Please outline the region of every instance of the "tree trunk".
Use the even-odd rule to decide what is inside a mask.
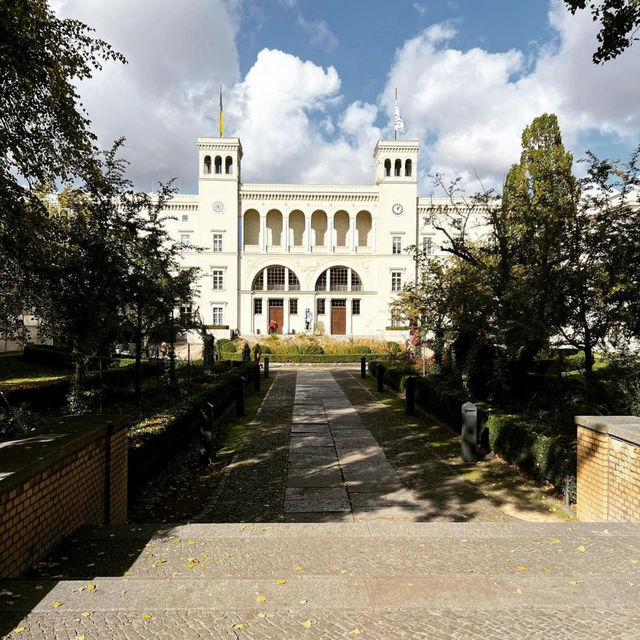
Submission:
[[[142,314],[140,309],[138,309],[136,322],[135,345],[135,398],[137,402],[140,402],[142,393],[142,379],[141,370],[142,348]]]
[[[86,377],[86,371],[87,359],[85,355],[75,350],[72,352],[73,366],[73,373],[71,381],[71,387],[69,395],[67,399],[68,406],[71,413],[80,413],[86,408],[82,396],[85,387]]]

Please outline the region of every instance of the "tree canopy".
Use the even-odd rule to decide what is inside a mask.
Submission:
[[[615,58],[632,45],[634,41],[639,39],[635,35],[640,27],[640,0],[563,0],[573,15],[579,10],[587,9],[591,12],[593,21],[601,23],[597,38],[599,45],[591,58],[596,65]]]

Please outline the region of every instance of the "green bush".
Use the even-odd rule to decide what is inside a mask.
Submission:
[[[576,476],[576,460],[575,449],[569,441],[559,436],[550,437],[536,433],[536,425],[532,420],[522,415],[493,413],[488,416],[486,426],[489,431],[489,442],[491,449],[508,462],[517,465],[520,469],[542,482],[548,482],[557,487],[562,487],[567,476]]]
[[[220,354],[232,353],[236,353],[236,347],[235,343],[231,340],[223,338],[217,341],[216,346]]]
[[[38,345],[31,343],[27,343],[24,348],[23,355],[24,360],[32,363],[62,368],[71,368],[71,363],[70,354],[66,351],[57,347],[46,345]]]

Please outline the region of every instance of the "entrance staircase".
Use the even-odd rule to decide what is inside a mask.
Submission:
[[[0,582],[0,637],[57,639],[62,638],[354,638],[527,638],[640,638],[640,525],[571,523],[421,523],[377,521],[368,523],[132,525],[83,528],[23,579]]]

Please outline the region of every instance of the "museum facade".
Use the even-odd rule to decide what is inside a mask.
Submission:
[[[250,184],[242,182],[242,147],[239,138],[199,138],[197,142],[199,173],[197,195],[177,195],[166,205],[167,225],[171,237],[182,243],[184,265],[200,267],[200,298],[192,302],[191,309],[217,338],[228,337],[236,328],[241,335],[287,334],[318,330],[337,336],[405,340],[409,334],[390,314],[389,303],[407,282],[415,280],[415,261],[404,249],[415,244],[428,253],[437,252],[439,237],[431,222],[430,212],[437,203],[431,198],[420,198],[417,193],[418,141],[378,141],[374,151],[374,185],[351,185]]]

